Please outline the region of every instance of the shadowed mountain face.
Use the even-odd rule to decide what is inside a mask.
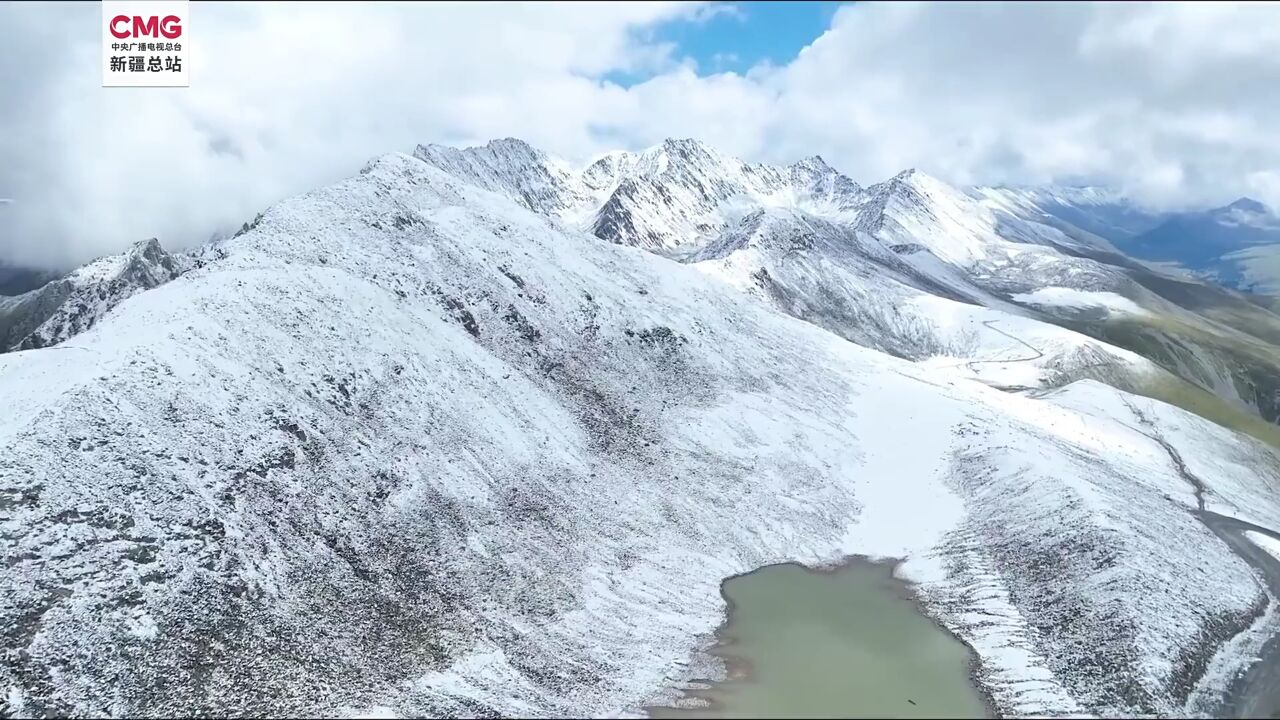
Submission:
[[[1246,198],[1224,207],[1200,213],[1187,213],[1174,215],[1158,226],[1121,244],[1123,250],[1141,259],[1173,262],[1233,287],[1265,293],[1280,293],[1280,235],[1280,218],[1262,204]]]
[[[57,273],[29,268],[10,266],[0,263],[0,297],[20,295],[38,288],[56,278]]]
[[[1136,235],[1121,246],[1132,255],[1139,258],[1177,262],[1191,268],[1202,269],[1212,265],[1226,255],[1262,245],[1280,243],[1280,218],[1275,217],[1264,205],[1249,199],[1241,199],[1227,206],[1205,212],[1175,214],[1150,230]]]

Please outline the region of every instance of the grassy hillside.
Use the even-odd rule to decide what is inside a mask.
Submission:
[[[1214,394],[1174,376],[1163,375],[1134,380],[1130,387],[1123,388],[1131,392],[1177,406],[1222,426],[1250,435],[1276,448],[1280,448],[1280,427],[1234,405]]]

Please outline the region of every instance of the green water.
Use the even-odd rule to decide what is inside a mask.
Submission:
[[[855,560],[835,571],[813,571],[794,564],[771,566],[724,582],[723,591],[729,603],[729,619],[719,634],[722,643],[714,652],[727,660],[729,678],[695,694],[714,703],[712,708],[650,708],[652,717],[663,718],[814,717],[985,717],[990,712],[968,676],[972,654],[964,644],[920,614],[901,582],[893,578],[891,565]]]

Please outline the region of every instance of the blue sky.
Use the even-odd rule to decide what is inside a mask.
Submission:
[[[696,62],[699,76],[730,71],[742,74],[764,60],[781,66],[793,60],[799,52],[827,30],[838,7],[846,3],[825,1],[821,2],[745,2],[728,4],[728,9],[698,21],[683,20],[664,23],[652,29],[649,38],[657,42],[674,44],[677,58],[689,58]],[[613,73],[606,78],[623,86],[629,86],[645,80],[647,76],[625,73]]]

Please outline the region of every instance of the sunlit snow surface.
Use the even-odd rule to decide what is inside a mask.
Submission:
[[[1280,540],[1261,533],[1250,531],[1246,531],[1246,535],[1249,540],[1260,547],[1268,553],[1280,560]]]
[[[772,562],[828,563],[850,553],[903,557],[932,614],[977,649],[981,678],[1005,714],[1181,714],[1204,658],[1255,616],[1264,592],[1247,565],[1193,517],[1194,499],[1150,429],[1154,426],[1209,486],[1212,506],[1272,527],[1280,522],[1276,458],[1255,443],[1172,408],[1086,381],[1039,399],[997,391],[946,368],[930,368],[856,345],[739,290],[717,274],[593,238],[406,155],[385,155],[356,178],[279,204],[202,267],[123,302],[90,330],[54,348],[0,356],[0,485],[0,530],[7,539],[0,603],[6,661],[0,668],[9,714],[629,714],[673,691],[722,619],[721,579]]]
[[[1083,291],[1072,288],[1056,287],[1038,288],[1033,292],[1014,295],[1011,299],[1033,305],[1078,308],[1098,308],[1108,311],[1122,314],[1143,315],[1149,314],[1134,302],[1115,293],[1094,291]]]

